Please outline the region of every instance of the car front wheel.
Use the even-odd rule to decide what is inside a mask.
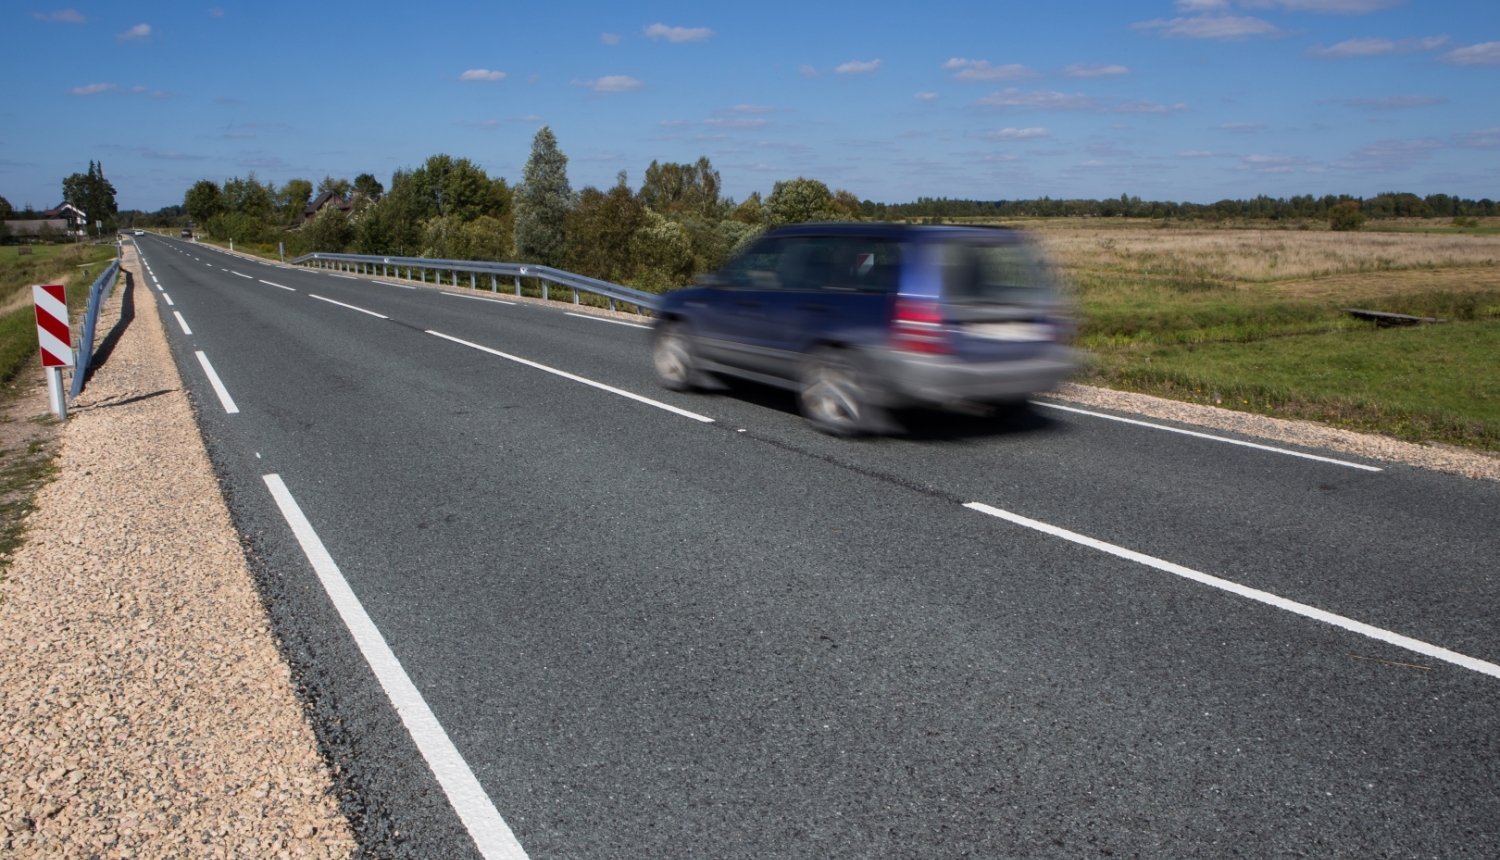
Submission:
[[[653,363],[659,383],[668,390],[683,391],[692,388],[695,371],[691,345],[681,324],[672,322],[663,322],[657,327],[652,346]]]

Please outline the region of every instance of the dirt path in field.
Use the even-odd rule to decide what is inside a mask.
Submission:
[[[148,290],[137,269],[133,289],[116,291],[98,328],[106,356],[61,433],[57,478],[38,493],[25,544],[16,551],[0,596],[0,855],[11,857],[349,857],[356,848],[269,624],[196,428]],[[134,250],[126,248],[127,266],[135,267]]]

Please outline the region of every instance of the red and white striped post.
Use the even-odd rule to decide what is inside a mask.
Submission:
[[[72,346],[64,284],[33,285],[33,296],[42,364],[47,378],[50,406],[60,421],[66,418],[66,401],[62,384],[62,368],[75,366],[75,356]]]

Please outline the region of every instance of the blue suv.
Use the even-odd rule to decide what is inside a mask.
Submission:
[[[889,409],[922,406],[968,410],[1016,402],[1063,381],[1077,363],[1065,342],[1073,332],[1069,310],[1021,234],[999,229],[859,223],[801,224],[766,233],[718,273],[701,277],[697,285],[663,295],[653,338],[653,362],[661,385],[672,390],[718,387],[715,375],[735,376],[796,391],[803,414],[821,431],[840,436],[895,431]]]

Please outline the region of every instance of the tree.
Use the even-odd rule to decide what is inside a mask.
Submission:
[[[302,231],[312,251],[342,252],[348,247],[355,237],[354,229],[345,213],[333,206],[326,206],[307,225]]]
[[[280,216],[279,221],[285,225],[290,225],[302,214],[311,199],[314,190],[311,181],[304,179],[291,179],[276,194],[276,207]]]
[[[632,262],[637,271],[636,285],[644,288],[658,290],[684,284],[691,278],[693,269],[693,251],[690,238],[682,226],[651,210],[643,209],[643,224],[632,236],[630,242]]]
[[[659,163],[654,160],[646,171],[645,180],[637,197],[643,205],[663,215],[682,215],[691,213],[708,218],[719,218],[721,183],[719,173],[713,169],[708,158],[702,156],[695,164]]]
[[[115,198],[115,189],[104,176],[101,164],[90,160],[87,174],[73,174],[63,180],[62,187],[64,201],[73,205],[84,212],[89,222],[103,221],[112,223],[118,209]]]
[[[567,254],[566,219],[572,204],[572,193],[566,173],[567,157],[558,149],[556,138],[549,126],[543,126],[534,137],[531,153],[523,172],[523,179],[515,196],[514,244],[516,253],[521,259],[558,267],[565,262]]]
[[[14,211],[12,205],[2,196],[0,196],[0,223],[11,217]]]
[[[630,241],[644,221],[642,206],[627,184],[625,171],[621,171],[616,185],[605,193],[591,186],[583,189],[576,204],[567,216],[566,233],[569,238],[568,270],[591,277],[617,282],[629,280],[634,274]]]
[[[372,174],[363,173],[356,176],[353,186],[354,192],[374,201],[379,199],[384,191],[384,187]]]
[[[835,198],[826,185],[819,181],[800,177],[794,180],[775,183],[773,190],[763,206],[763,218],[770,227],[799,223],[840,220],[834,210]]]
[[[1336,231],[1357,231],[1363,226],[1366,220],[1366,215],[1361,211],[1360,202],[1350,200],[1335,205],[1329,208],[1328,212],[1329,216],[1330,228]]]
[[[351,195],[352,187],[348,180],[342,178],[336,179],[326,174],[324,179],[320,182],[316,190],[319,195],[330,191],[341,199],[346,199]]]
[[[207,179],[196,182],[187,192],[184,199],[184,206],[187,215],[192,222],[203,225],[214,216],[221,213],[225,208],[219,185]]]
[[[222,187],[222,198],[225,209],[234,214],[257,220],[266,223],[270,222],[275,204],[275,190],[270,184],[260,182],[253,171],[244,180],[237,177],[225,181]]]
[[[749,225],[759,225],[763,222],[762,202],[759,192],[752,192],[749,197],[735,208],[732,215],[732,220]]]

